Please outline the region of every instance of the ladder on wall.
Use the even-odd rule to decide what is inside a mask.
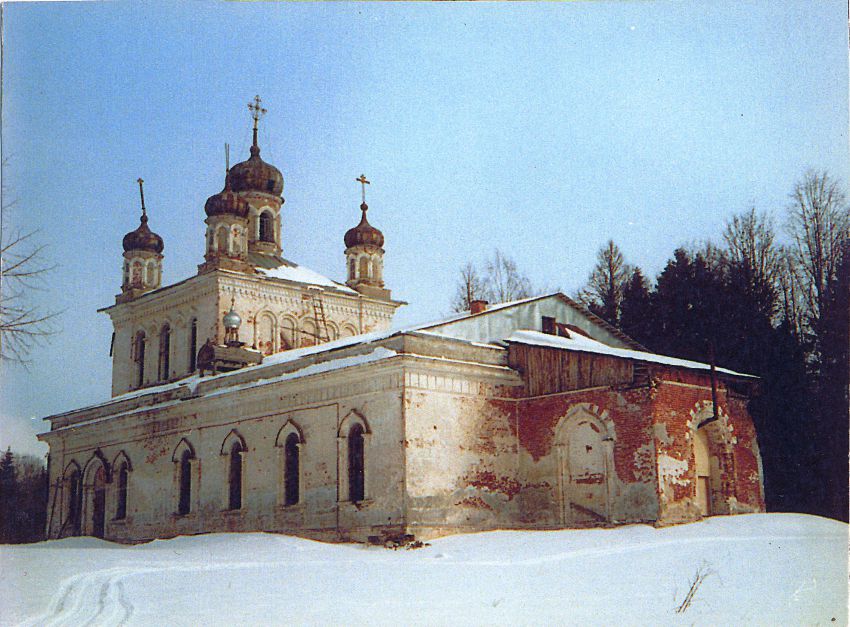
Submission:
[[[308,288],[310,295],[317,329],[316,334],[316,338],[318,343],[330,341],[330,336],[326,318],[322,296],[323,290],[317,286],[309,286]]]

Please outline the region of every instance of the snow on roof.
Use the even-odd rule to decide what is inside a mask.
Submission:
[[[369,353],[351,356],[308,365],[297,370],[266,378],[258,378],[248,382],[223,387],[201,395],[207,398],[244,389],[296,379],[355,366],[372,363],[398,355],[395,351],[382,347],[377,347]],[[67,425],[53,430],[53,432],[93,424],[121,416],[130,415],[155,409],[161,409],[181,403],[185,399],[177,399],[134,408],[108,415]],[[169,389],[181,385],[186,385],[194,392],[199,383],[209,381],[220,381],[219,377],[203,379],[195,375],[179,382],[156,388],[148,388],[143,391],[154,394],[157,389]],[[125,400],[129,395],[122,395],[108,401]],[[241,370],[232,372],[245,372]],[[232,373],[222,373],[226,375]]]
[[[248,388],[290,380],[370,363],[396,356],[398,352],[382,347],[377,347],[369,353],[350,356],[309,365],[297,370],[266,378],[260,378],[247,382],[221,388],[204,394],[205,398]]]
[[[286,260],[283,264],[275,268],[262,268],[258,267],[257,271],[268,277],[311,285],[315,285],[323,287],[330,287],[340,291],[356,294],[356,291],[343,284],[337,282],[308,268]]]
[[[615,348],[577,333],[573,333],[568,337],[556,336],[529,330],[517,330],[505,341],[516,343],[548,347],[617,357],[691,369],[710,370],[710,365],[703,363],[636,350]],[[757,378],[755,376],[717,367],[716,372],[740,377]]]

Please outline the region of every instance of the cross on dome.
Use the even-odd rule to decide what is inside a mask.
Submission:
[[[257,94],[253,101],[248,103],[248,108],[254,121],[253,128],[253,146],[258,147],[258,123],[260,118],[267,113],[267,109],[261,106],[261,98]]]
[[[141,177],[137,179],[137,183],[139,184],[141,201],[142,216],[146,218],[146,210],[144,201],[143,184],[143,180]]]
[[[371,183],[366,178],[364,174],[361,174],[359,178],[355,179],[356,181],[361,183],[362,189],[362,204],[366,206],[365,199],[365,193],[366,185]]]

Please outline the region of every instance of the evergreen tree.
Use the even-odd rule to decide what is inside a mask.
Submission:
[[[626,263],[620,250],[613,241],[609,240],[597,253],[597,262],[588,280],[587,285],[578,293],[578,298],[590,311],[614,325],[619,324],[620,311],[624,290],[632,272],[631,266]]]
[[[15,542],[15,514],[18,496],[14,455],[9,447],[0,461],[0,542],[6,543]]]
[[[628,335],[642,344],[652,343],[654,339],[653,328],[655,319],[652,300],[648,283],[639,268],[635,268],[624,289],[620,315],[620,328]]]

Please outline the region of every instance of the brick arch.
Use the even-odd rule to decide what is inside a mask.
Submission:
[[[612,519],[614,463],[613,451],[614,445],[614,425],[607,412],[589,403],[580,403],[571,407],[557,423],[555,431],[555,446],[557,458],[557,480],[559,489],[560,517],[564,525],[591,525],[605,523]]]
[[[594,421],[604,430],[605,436],[612,441],[616,441],[616,435],[615,426],[607,410],[602,410],[596,405],[587,402],[583,402],[571,406],[568,410],[557,422],[554,432],[557,440],[559,432],[569,423],[578,417],[585,416]]]
[[[172,462],[177,463],[181,461],[184,452],[188,451],[191,459],[195,459],[196,457],[195,449],[188,440],[184,436],[178,443],[173,452],[172,458]]]
[[[236,429],[232,429],[224,439],[222,445],[220,453],[222,455],[226,455],[230,454],[230,450],[234,442],[235,441],[239,443],[242,451],[247,451],[246,443],[244,438]]]
[[[107,482],[111,482],[110,471],[110,466],[107,460],[101,450],[97,449],[87,461],[83,471],[83,479],[84,485],[91,485],[94,481],[94,475],[97,471],[98,467],[103,467],[106,477]]]
[[[129,457],[123,449],[114,457],[112,464],[112,468],[115,469],[120,468],[121,464],[124,463],[126,464],[128,471],[132,471],[133,467]]]
[[[352,427],[356,424],[360,424],[363,428],[364,434],[371,434],[372,432],[366,419],[358,410],[351,410],[343,419],[340,424],[337,435],[338,437],[343,438],[347,437]]]
[[[691,417],[687,424],[688,428],[687,436],[691,446],[689,457],[693,478],[691,496],[696,507],[702,509],[698,502],[699,496],[698,492],[700,480],[697,455],[700,448],[698,438],[701,433],[706,437],[709,457],[706,461],[711,470],[708,475],[709,493],[707,497],[711,514],[731,514],[730,498],[735,494],[735,473],[734,446],[738,443],[733,428],[724,409],[718,405],[716,419],[714,419],[714,406],[711,400],[705,399],[697,402],[689,412]]]
[[[295,433],[298,438],[299,442],[303,444],[305,441],[302,428],[294,421],[290,419],[283,425],[276,436],[275,447],[280,447],[284,446],[287,438],[291,433]]]
[[[78,472],[82,477],[82,470],[80,464],[73,458],[65,467],[62,475],[63,479],[67,479],[74,471]]]

